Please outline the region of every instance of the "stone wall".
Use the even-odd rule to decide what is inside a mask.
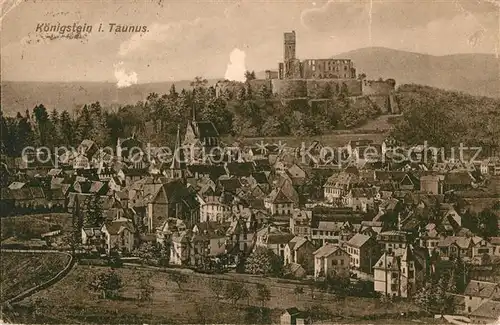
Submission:
[[[271,80],[278,80],[276,79],[255,79],[249,81],[250,88],[253,93],[260,93],[265,86],[269,92],[272,88]]]
[[[307,91],[307,80],[303,79],[273,79],[271,81],[273,94],[275,94],[287,98],[306,97],[308,96]]]
[[[335,94],[342,89],[343,85],[347,86],[348,96],[361,96],[361,81],[356,79],[307,79],[307,91],[308,97],[313,98],[327,98],[326,94],[330,91]],[[327,89],[330,88],[330,90]]]
[[[392,93],[395,89],[395,85],[396,83],[394,79],[380,80],[366,80],[366,79],[362,81],[362,95],[388,95]]]

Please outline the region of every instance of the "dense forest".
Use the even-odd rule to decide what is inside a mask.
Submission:
[[[216,87],[207,86],[207,80],[198,77],[191,84],[191,89],[176,90],[175,85],[165,94],[150,93],[145,100],[132,105],[123,106],[114,111],[102,107],[99,102],[89,103],[71,114],[66,110],[59,111],[55,109],[49,112],[41,103],[23,115],[18,113],[16,117],[1,117],[3,150],[6,154],[15,156],[19,155],[23,147],[30,145],[46,146],[77,145],[84,139],[91,139],[100,145],[114,145],[118,137],[125,137],[134,134],[141,139],[156,145],[172,144],[178,126],[185,127],[188,120],[192,119],[195,110],[197,120],[211,120],[222,135],[230,135],[246,137],[265,136],[311,136],[327,133],[334,129],[354,127],[380,114],[379,110],[368,101],[355,103],[349,100],[348,94],[341,92],[331,96],[333,100],[324,102],[319,108],[310,105],[307,99],[285,100],[278,98],[264,87],[259,93],[253,93],[248,85],[235,92],[228,90],[216,97]]]
[[[487,149],[498,150],[500,146],[500,99],[486,97],[474,96],[459,92],[443,90],[426,86],[416,85],[402,85],[397,90],[396,97],[403,115],[402,120],[394,127],[392,134],[395,139],[407,144],[423,144],[425,140],[431,145],[448,148],[453,146],[457,147],[461,143],[468,146],[480,146]]]
[[[197,119],[209,120],[213,122],[221,134],[245,137],[270,136],[294,136],[299,137],[326,134],[333,130],[353,128],[379,115],[379,110],[370,100],[352,100],[343,92],[332,94],[332,101],[323,101],[321,105],[311,105],[307,99],[285,100],[278,98],[264,87],[259,93],[253,93],[250,87],[243,87],[237,92],[226,91],[216,97],[216,89],[198,76],[191,84],[191,88],[177,91],[174,84],[166,94],[150,93],[145,100],[113,110],[102,107],[99,102],[90,103],[73,113],[63,110],[48,110],[41,104],[14,117],[1,116],[1,138],[2,152],[11,156],[19,156],[23,147],[28,145],[47,146],[75,146],[85,139],[91,139],[100,145],[115,145],[118,137],[125,137],[135,134],[141,139],[155,145],[172,145],[178,125],[185,129],[187,120],[191,119],[195,108]],[[419,85],[404,85],[397,88],[396,97],[404,117],[393,127],[392,136],[398,141],[408,144],[422,144],[426,140],[429,144],[447,147],[461,143],[498,148],[500,144],[500,99],[473,96]]]

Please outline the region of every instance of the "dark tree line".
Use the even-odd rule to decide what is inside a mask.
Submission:
[[[286,135],[305,136],[323,134],[337,128],[352,127],[379,113],[374,108],[351,104],[346,95],[339,88],[337,96],[335,89],[330,91],[333,100],[312,106],[307,100],[284,100],[273,95],[272,91],[265,86],[254,92],[249,85],[249,81],[255,79],[255,73],[249,72],[245,83],[238,83],[234,90],[227,89],[217,96],[215,86],[209,86],[207,80],[199,77],[195,78],[191,84],[191,89],[177,90],[174,84],[166,94],[150,93],[145,100],[132,105],[123,106],[115,110],[104,109],[99,102],[90,103],[75,111],[53,109],[50,113],[43,104],[35,106],[31,112],[27,110],[24,114],[19,113],[14,117],[1,117],[1,140],[3,152],[11,156],[19,156],[24,147],[33,145],[50,147],[59,146],[77,146],[83,139],[91,139],[99,145],[115,145],[118,138],[130,136],[134,134],[141,139],[159,145],[172,144],[178,125],[185,127],[187,121],[193,118],[193,112],[195,108],[197,119],[209,120],[213,122],[221,134],[243,136],[282,136]]]

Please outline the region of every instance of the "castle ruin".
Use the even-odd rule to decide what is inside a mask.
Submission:
[[[296,56],[296,47],[297,43],[295,31],[284,33],[283,46],[283,62],[278,62],[278,70],[266,70],[264,79],[249,80],[246,84],[254,92],[260,92],[264,87],[283,100],[304,99],[315,104],[333,100],[335,96],[342,92],[351,100],[367,99],[377,106],[383,114],[399,114],[399,108],[394,98],[396,81],[392,79],[381,80],[368,80],[364,78],[357,78],[354,63],[349,59],[335,59],[331,58],[321,59],[309,59],[299,60]],[[229,89],[232,93],[246,85],[226,80],[217,83],[216,88],[218,94]]]

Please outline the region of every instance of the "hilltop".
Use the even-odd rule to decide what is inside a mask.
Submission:
[[[12,115],[18,112],[23,112],[27,109],[32,110],[37,104],[42,104],[49,109],[55,108],[61,111],[65,109],[71,111],[84,105],[92,102],[99,101],[104,107],[115,108],[125,105],[134,105],[139,101],[144,100],[149,93],[154,92],[161,94],[168,92],[173,83],[179,91],[184,88],[190,88],[190,84],[191,80],[182,80],[180,81],[137,84],[124,88],[117,88],[116,83],[108,82],[34,82],[2,81],[1,85],[2,99],[2,108],[5,114]],[[213,79],[209,79],[209,85],[215,84],[218,80]]]
[[[494,97],[500,97],[500,60],[491,54],[458,54],[439,56],[402,51],[379,47],[371,47],[354,50],[334,56],[336,58],[349,58],[353,61],[358,73],[365,73],[369,79],[392,78],[396,80],[398,85],[411,83],[425,85],[448,90],[460,91],[475,95]]]
[[[500,97],[498,90],[500,86],[500,60],[489,54],[458,54],[442,56],[436,56],[377,47],[370,47],[356,50],[336,55],[335,58],[349,58],[353,60],[358,73],[365,73],[369,79],[388,78],[394,78],[398,85],[407,84],[421,84],[448,90],[460,91],[475,95],[494,97]],[[105,107],[117,107],[121,105],[132,105],[145,98],[150,92],[166,93],[174,82],[178,90],[190,87],[190,79],[172,82],[145,83],[118,89],[115,83],[107,82],[22,82],[2,81],[1,85],[2,97],[2,108],[7,115],[11,115],[19,111],[23,112],[27,109],[32,110],[35,105],[42,103],[49,109],[56,108],[60,110],[66,109],[70,111],[87,103],[98,101]],[[219,79],[210,79],[208,84],[215,84]],[[264,73],[257,73],[257,77],[262,77]]]

